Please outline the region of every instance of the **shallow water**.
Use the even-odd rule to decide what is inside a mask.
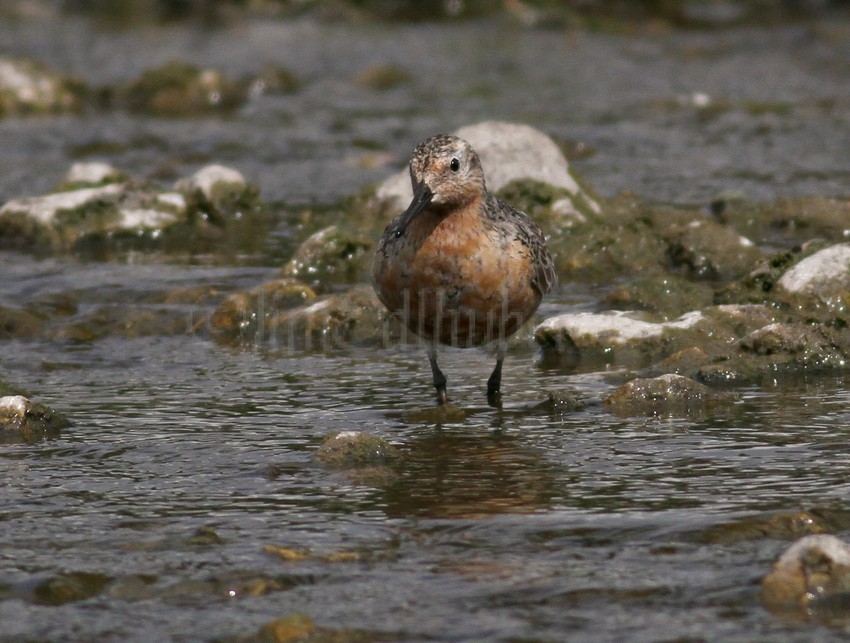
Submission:
[[[379,640],[658,640],[825,640],[844,636],[848,622],[795,622],[773,616],[760,605],[758,582],[790,540],[806,531],[765,527],[778,517],[806,510],[848,536],[848,383],[845,377],[820,375],[735,390],[735,400],[690,417],[616,418],[598,404],[618,380],[618,366],[588,366],[576,372],[541,368],[532,343],[514,345],[504,369],[505,408],[487,408],[483,388],[493,360],[482,351],[445,351],[440,360],[461,417],[435,415],[426,358],[417,346],[354,346],[325,353],[285,351],[278,345],[231,351],[190,330],[210,311],[207,304],[172,304],[185,318],[185,329],[131,338],[5,341],[0,352],[0,374],[69,417],[74,424],[54,439],[2,446],[0,638],[45,640],[195,640],[247,635],[274,618],[305,611],[319,626]],[[231,117],[182,121],[99,112],[73,117],[0,120],[0,199],[39,193],[54,184],[83,149],[112,149],[100,155],[135,176],[181,176],[208,159],[235,166],[255,180],[268,200],[329,203],[393,172],[422,136],[486,118],[523,121],[594,149],[574,165],[604,195],[628,188],[657,201],[706,202],[726,190],[766,199],[782,194],[846,194],[849,174],[844,135],[850,130],[850,105],[846,96],[848,24],[624,37],[510,30],[490,23],[415,27],[248,23],[209,34],[169,26],[138,32],[91,31],[80,21],[61,25],[1,27],[4,47],[71,70],[94,84],[109,83],[175,57],[245,73],[267,57],[289,65],[306,83],[292,96],[261,97]],[[81,317],[104,302],[145,307],[158,294],[203,284],[227,292],[253,286],[274,276],[276,257],[254,257],[250,267],[157,262],[106,264],[1,253],[0,304],[22,305],[72,291]],[[404,455],[399,465],[372,476],[323,468],[312,459],[324,435],[339,430],[367,431],[390,440]],[[414,82],[383,93],[359,88],[350,79],[373,62],[393,62],[412,72]],[[599,292],[565,284],[540,313],[585,309]],[[566,391],[590,402],[586,409],[567,413],[535,408],[550,391]],[[714,114],[687,104],[696,91],[730,104]],[[304,560],[285,561],[263,549],[269,545],[310,552]],[[72,589],[44,591],[46,580]]]

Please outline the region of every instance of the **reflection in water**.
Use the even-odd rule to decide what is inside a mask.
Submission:
[[[499,513],[530,513],[546,509],[554,495],[555,480],[543,452],[528,447],[524,440],[496,432],[482,435],[457,434],[451,431],[422,429],[425,434],[410,441],[407,456],[400,479],[386,491],[387,515],[396,518],[418,517],[439,518],[478,518]]]

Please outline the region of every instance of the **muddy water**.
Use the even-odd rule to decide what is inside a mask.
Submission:
[[[0,373],[73,420],[59,438],[2,447],[0,637],[45,640],[196,640],[246,636],[273,619],[301,611],[342,640],[653,640],[667,638],[730,640],[837,640],[849,625],[840,616],[797,621],[774,617],[760,606],[758,581],[792,538],[817,527],[848,536],[847,380],[822,375],[736,390],[737,401],[691,417],[618,418],[597,405],[618,378],[617,364],[570,372],[538,366],[533,344],[518,342],[504,366],[505,408],[496,411],[484,405],[483,385],[493,361],[483,352],[445,352],[441,362],[461,415],[434,414],[425,356],[419,348],[354,346],[328,353],[290,352],[269,345],[230,351],[189,330],[209,311],[209,305],[176,303],[186,329],[79,340],[5,340],[0,351]],[[169,178],[212,160],[237,167],[254,180],[267,200],[329,204],[396,170],[413,144],[427,134],[488,118],[522,121],[585,147],[573,165],[604,195],[628,189],[657,201],[706,202],[725,191],[768,200],[782,194],[847,194],[849,23],[702,33],[659,33],[633,37],[518,30],[494,23],[414,27],[244,23],[209,33],[174,26],[115,33],[66,19],[60,23],[2,25],[1,46],[74,72],[93,85],[114,83],[172,58],[219,67],[234,75],[253,72],[266,58],[289,66],[304,82],[292,95],[260,97],[227,119],[169,120],[93,111],[80,116],[0,121],[0,200],[45,191],[77,158],[107,159],[132,175]],[[0,254],[0,303],[22,305],[73,292],[79,317],[105,302],[143,307],[165,292],[202,285],[225,292],[261,283],[275,274],[281,258],[268,254],[236,267],[213,261],[89,263],[67,258],[38,259],[8,252]],[[324,436],[338,430],[366,430],[391,441],[404,455],[399,464],[370,476],[320,467],[311,458]],[[381,92],[358,86],[353,77],[371,63],[396,63],[411,75],[409,83]],[[587,308],[600,290],[564,285],[541,314]],[[581,412],[538,407],[549,391],[566,391],[590,402]],[[303,553],[290,561],[263,550],[271,545]]]

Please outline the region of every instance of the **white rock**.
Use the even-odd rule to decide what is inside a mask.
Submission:
[[[199,191],[208,199],[213,200],[221,186],[226,186],[230,189],[244,190],[247,186],[247,182],[243,175],[237,170],[219,165],[213,164],[201,168],[191,176],[176,183],[175,187],[178,191],[188,194]]]
[[[780,557],[775,564],[777,568],[797,568],[802,565],[810,552],[814,551],[827,558],[833,563],[850,568],[850,545],[835,536],[827,534],[815,534],[803,537],[791,545]]]
[[[361,433],[363,432],[352,430],[344,430],[346,431],[341,431],[332,437],[332,439],[337,440],[341,440],[357,438],[365,434]]]
[[[167,192],[156,195],[156,201],[164,205],[178,213],[181,214],[185,213],[187,209],[187,204],[185,196],[178,192]]]
[[[492,121],[488,121],[459,128],[454,134],[468,141],[480,156],[488,190],[495,193],[513,180],[527,179],[539,181],[568,191],[571,195],[578,196],[595,212],[601,211],[598,204],[583,193],[569,171],[568,162],[552,139],[543,133],[527,125]],[[405,169],[385,180],[377,190],[376,194],[379,199],[389,201],[397,209],[402,209],[413,199],[409,171]]]
[[[120,211],[121,219],[116,227],[121,228],[151,228],[158,229],[169,225],[176,222],[178,217],[172,213],[151,209],[137,208],[139,209],[123,209]]]
[[[122,174],[110,164],[103,162],[79,162],[73,164],[67,173],[64,180],[67,183],[82,183],[97,184],[116,179]]]
[[[850,244],[838,244],[819,251],[801,261],[784,273],[777,283],[779,287],[792,294],[800,293],[813,294],[823,289],[834,290],[838,288],[850,289]]]
[[[660,323],[648,322],[628,316],[635,313],[619,311],[611,311],[603,313],[581,313],[565,314],[552,317],[539,324],[535,330],[535,337],[567,336],[578,346],[602,343],[613,345],[620,345],[632,340],[638,340],[658,337],[668,329],[690,329],[704,317],[700,311],[692,311],[673,321]]]
[[[18,213],[25,214],[45,225],[51,224],[59,211],[79,208],[89,202],[105,198],[110,199],[120,194],[124,188],[124,184],[111,184],[99,187],[86,188],[34,197],[29,197],[11,200],[0,208],[0,215]]]
[[[30,399],[20,395],[0,397],[0,416],[15,416],[23,419],[31,406]]]
[[[762,581],[763,599],[769,608],[794,609],[805,608],[812,603],[819,600],[846,596],[850,582],[850,545],[835,536],[826,534],[816,534],[803,537],[790,546],[778,559],[771,570]]]
[[[0,57],[0,91],[13,95],[20,104],[38,108],[51,108],[57,106],[67,106],[68,98],[57,75],[31,60],[4,57]]]

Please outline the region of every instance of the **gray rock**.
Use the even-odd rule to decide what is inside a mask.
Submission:
[[[545,134],[527,125],[492,121],[488,121],[459,128],[454,134],[468,141],[480,156],[486,179],[488,190],[497,192],[513,181],[526,180],[538,181],[565,190],[571,196],[572,204],[560,203],[558,209],[568,219],[583,217],[582,212],[600,213],[600,208],[597,202],[582,190],[570,172],[567,160],[555,142]],[[413,196],[409,174],[406,169],[384,181],[377,190],[376,195],[380,200],[390,202],[392,209],[399,210],[407,206]]]
[[[783,301],[804,310],[824,309],[834,312],[844,311],[850,303],[850,244],[845,243],[827,247],[803,259],[783,273],[775,285],[777,296]]]

